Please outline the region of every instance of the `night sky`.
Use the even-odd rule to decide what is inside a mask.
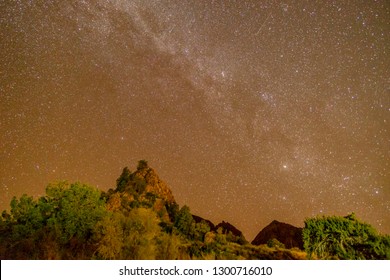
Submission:
[[[221,1],[183,0],[161,1],[134,0],[56,1],[9,0],[0,2],[0,208],[6,209],[12,197],[24,194],[43,196],[46,184],[60,180],[79,181],[97,186],[103,190],[115,187],[115,181],[125,165],[134,171],[138,160],[145,159],[171,188],[178,203],[188,205],[193,213],[217,223],[224,220],[234,224],[249,240],[274,219],[301,227],[305,218],[320,215],[345,215],[354,211],[360,219],[369,223],[383,233],[390,233],[390,7],[389,1]]]

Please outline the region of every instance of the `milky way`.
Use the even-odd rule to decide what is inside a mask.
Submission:
[[[170,186],[179,205],[187,204],[193,213],[215,222],[228,221],[243,231],[250,241],[258,231],[274,219],[303,227],[304,218],[319,215],[345,215],[353,211],[364,221],[368,222],[382,232],[390,233],[390,137],[389,130],[390,98],[390,33],[390,5],[385,1],[182,1],[127,1],[123,0],[73,1],[19,1],[0,2],[0,205],[4,210],[14,194],[42,195],[48,182],[63,180],[86,182],[105,190],[115,187],[115,181],[124,166],[134,169],[138,160],[145,159]]]

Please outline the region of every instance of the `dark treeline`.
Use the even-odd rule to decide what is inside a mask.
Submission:
[[[195,222],[188,206],[179,207],[170,190],[149,165],[143,160],[138,163],[135,173],[125,168],[116,183],[116,188],[103,192],[86,184],[61,182],[47,186],[45,195],[36,199],[26,195],[12,199],[10,212],[3,211],[0,221],[0,259],[7,259],[304,259],[308,258],[321,259],[390,259],[390,237],[377,234],[374,228],[357,220],[354,215],[344,217],[326,217],[307,219],[303,231],[305,252],[297,248],[285,249],[284,244],[275,239],[269,240],[268,244],[256,246],[249,244],[241,233],[237,234],[222,228],[213,228],[205,221]]]

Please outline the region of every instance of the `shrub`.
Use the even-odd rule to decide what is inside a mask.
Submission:
[[[345,217],[321,217],[306,219],[303,234],[304,247],[310,259],[314,255],[321,259],[389,259],[390,251],[390,246],[389,237],[379,235],[373,227],[356,219],[355,215],[352,214]]]

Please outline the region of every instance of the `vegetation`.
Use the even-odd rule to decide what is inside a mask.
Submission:
[[[10,204],[10,212],[4,211],[0,219],[0,259],[6,259],[306,259],[306,253],[296,248],[288,249],[276,239],[272,239],[266,244],[257,246],[249,244],[242,235],[236,235],[227,228],[212,228],[205,220],[195,221],[188,206],[179,207],[170,192],[144,160],[140,161],[135,172],[131,172],[126,166],[116,182],[116,188],[103,192],[91,186],[79,183],[61,182],[47,186],[45,195],[39,198],[23,195],[18,199],[14,197]],[[389,259],[390,238],[378,235],[372,227],[357,220],[351,215],[344,218],[336,217],[307,219],[303,233],[305,248],[310,258],[365,259]]]
[[[303,233],[304,247],[309,257],[315,257],[321,259],[390,259],[390,237],[379,235],[371,225],[361,222],[356,218],[354,213],[344,217],[321,217],[306,219]]]

